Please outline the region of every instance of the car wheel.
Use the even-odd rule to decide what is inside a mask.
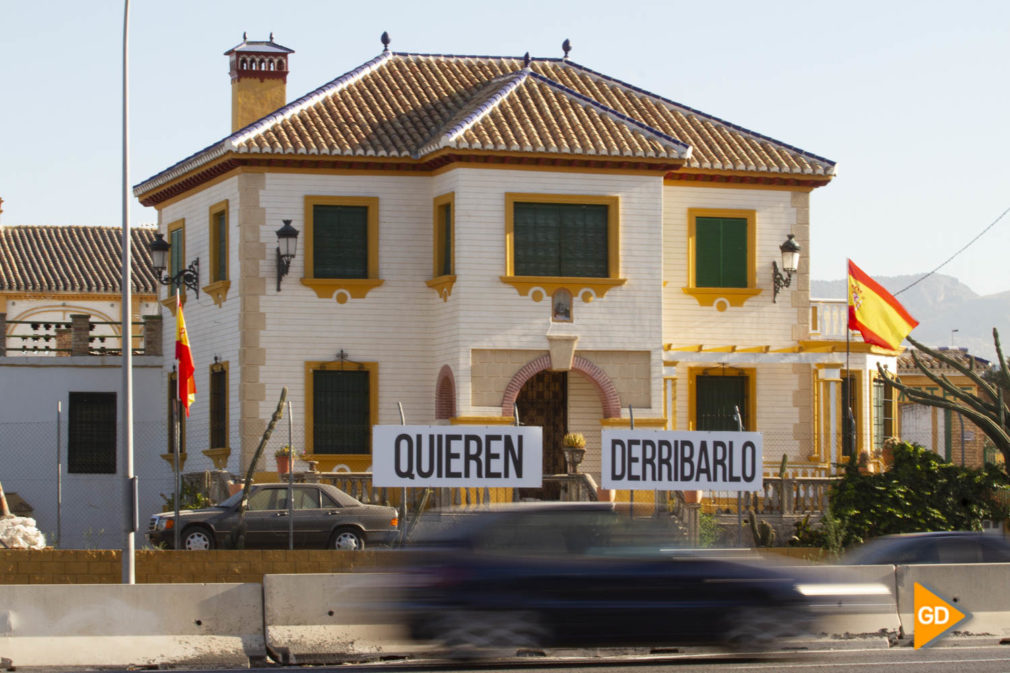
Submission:
[[[540,648],[546,641],[546,632],[536,614],[531,612],[514,610],[500,613],[468,611],[455,611],[447,614],[438,620],[438,630],[442,643],[449,651],[449,656],[459,659],[480,659],[515,655],[518,650]]]
[[[330,548],[338,550],[351,551],[359,551],[364,549],[365,545],[364,537],[361,532],[351,528],[341,528],[334,531],[330,541]]]
[[[190,527],[183,531],[181,539],[182,548],[186,550],[210,550],[214,548],[214,539],[212,534],[208,529],[201,527]]]
[[[765,651],[774,647],[780,638],[795,635],[800,635],[802,618],[794,611],[782,608],[752,607],[736,610],[726,632],[725,641],[730,648],[739,651]]]

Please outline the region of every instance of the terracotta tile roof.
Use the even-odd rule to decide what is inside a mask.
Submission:
[[[991,367],[991,361],[969,354],[966,349],[954,349],[940,346],[939,351],[969,369],[979,373]],[[940,373],[957,373],[957,371],[942,361],[924,352],[915,350],[916,354],[921,362],[930,370]],[[899,375],[912,375],[920,373],[912,358],[913,349],[908,349],[898,357],[898,369]]]
[[[121,285],[122,228],[116,227],[55,226],[2,226],[0,230],[0,291],[41,292],[119,293]],[[155,228],[139,227],[132,230],[131,250],[133,260],[131,278],[132,292],[142,294],[157,294],[158,284],[150,268],[149,244],[154,239]]]
[[[191,156],[135,187],[140,195],[228,154],[353,157],[383,157],[421,160],[440,150],[501,151],[620,158],[660,158],[684,162],[685,168],[830,179],[834,172],[833,162],[679,104],[563,59],[533,59],[526,68],[523,59],[506,57],[433,55],[387,52],[215,144]]]

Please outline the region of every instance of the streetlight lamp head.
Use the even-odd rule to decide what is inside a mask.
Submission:
[[[281,256],[290,261],[295,256],[297,248],[297,238],[300,232],[291,225],[291,220],[283,220],[283,226],[276,231],[277,238]]]
[[[152,261],[152,268],[156,276],[160,277],[167,266],[167,255],[172,245],[164,240],[164,235],[161,233],[154,233],[155,238],[149,245]]]
[[[283,220],[283,226],[275,232],[278,240],[277,255],[277,291],[279,292],[281,288],[281,279],[289,273],[290,264],[296,253],[299,231],[291,225],[291,220]]]
[[[779,246],[781,253],[783,270],[790,274],[795,273],[798,268],[798,264],[801,248],[795,240],[794,234],[788,234],[787,240]]]

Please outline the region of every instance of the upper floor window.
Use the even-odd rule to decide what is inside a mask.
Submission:
[[[875,378],[872,383],[873,417],[873,447],[877,449],[882,448],[886,439],[894,435],[894,388],[883,379]]]
[[[725,297],[731,306],[739,306],[749,297],[761,292],[756,288],[756,210],[742,210],[690,209],[688,213],[688,284],[684,291],[695,296],[702,305],[710,305],[720,297]]]
[[[435,199],[434,228],[434,277],[454,275],[454,211],[453,194],[448,194]]]
[[[501,279],[514,286],[524,295],[537,287],[551,295],[560,287],[587,301],[604,295],[611,287],[625,283],[620,277],[620,207],[619,197],[584,195],[518,194],[507,193],[506,198],[506,276]],[[533,296],[538,302],[543,296]]]
[[[382,283],[378,278],[378,247],[379,199],[372,197],[340,197],[306,196],[305,201],[305,275],[302,282],[315,290],[320,297],[328,297],[341,290],[351,297],[364,297],[370,289]]]
[[[210,229],[209,233],[210,249],[210,279],[213,282],[229,280],[228,259],[228,202],[225,201],[210,208]]]

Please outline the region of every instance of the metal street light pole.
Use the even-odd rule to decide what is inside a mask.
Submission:
[[[130,223],[129,137],[128,50],[129,0],[124,0],[122,94],[122,230],[121,329],[122,383],[121,406],[125,483],[126,538],[122,556],[122,584],[135,584],[135,534],[138,527],[138,484],[134,474],[133,431],[132,330],[131,263],[132,253]]]

